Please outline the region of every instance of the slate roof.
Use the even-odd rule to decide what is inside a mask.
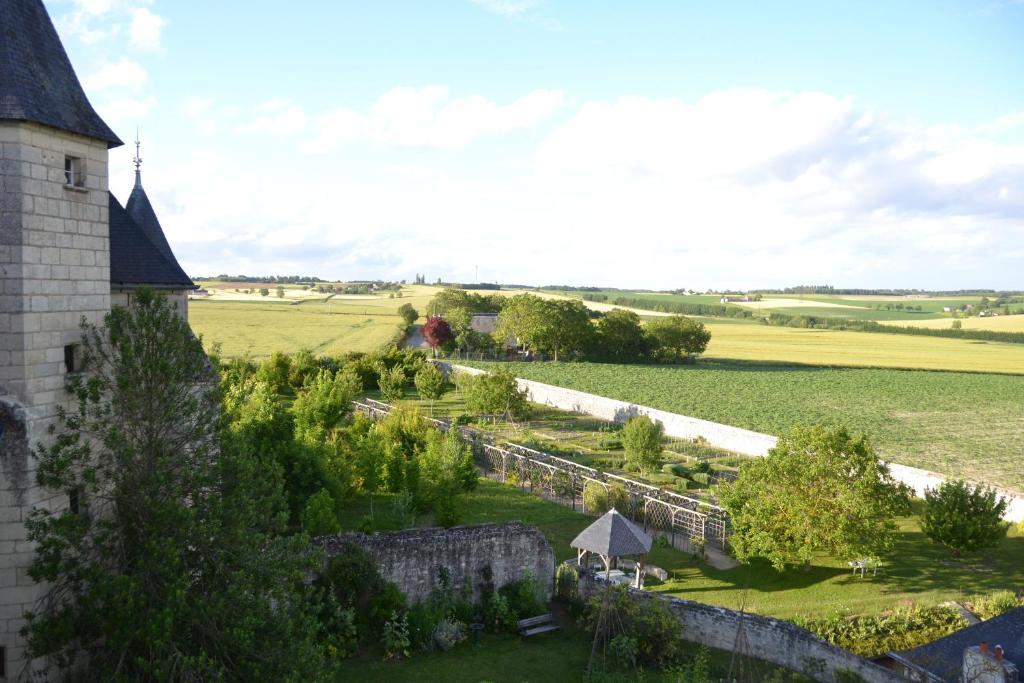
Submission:
[[[99,116],[88,101],[49,16],[41,0],[1,0],[0,5],[0,119],[35,122],[107,142],[109,147],[121,146],[122,142]]]
[[[141,183],[141,172],[137,169],[135,173],[135,184],[125,208],[132,219],[142,230],[153,244],[157,247],[166,259],[177,265],[176,260],[149,199]]]
[[[934,674],[947,681],[958,681],[962,670],[963,653],[967,647],[979,645],[983,641],[988,642],[990,650],[998,644],[1003,646],[1005,658],[1020,667],[1024,664],[1024,607],[1020,607],[993,618],[965,628],[945,637],[912,649],[893,653],[898,658],[906,660],[921,668]]]
[[[165,289],[196,289],[196,286],[181,268],[163,237],[161,230],[160,238],[167,255],[132,218],[113,195],[109,193],[110,259],[110,277],[112,285],[131,287],[147,286]]]
[[[648,534],[613,508],[580,533],[571,543],[571,547],[611,557],[642,555],[650,551],[653,540]]]

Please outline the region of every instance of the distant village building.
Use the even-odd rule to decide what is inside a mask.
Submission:
[[[497,327],[498,314],[472,314],[470,321],[470,329],[481,334],[493,334]]]
[[[113,305],[126,304],[141,286],[165,291],[183,316],[187,316],[187,292],[196,288],[175,258],[141,183],[140,160],[136,154],[136,183],[125,208],[108,190],[108,150],[123,144],[90,105],[41,0],[0,0],[0,269],[5,287],[0,292],[0,614],[0,678],[25,672],[25,644],[19,634],[25,610],[33,609],[44,590],[27,575],[35,550],[27,540],[24,521],[35,506],[61,510],[69,505],[69,492],[45,490],[36,485],[35,447],[46,440],[60,408],[69,406],[72,398],[65,389],[67,375],[78,371],[73,347],[80,338],[80,320],[100,323]]]

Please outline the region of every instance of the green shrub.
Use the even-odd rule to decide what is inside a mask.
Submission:
[[[705,487],[709,485],[711,480],[710,478],[710,474],[702,472],[692,472],[689,477],[692,481],[700,485]]]
[[[309,536],[317,536],[337,533],[341,529],[335,510],[335,503],[331,495],[326,489],[322,488],[319,492],[308,500],[302,515],[302,528]]]
[[[499,592],[496,591],[491,593],[485,606],[484,616],[485,624],[497,633],[504,632],[514,632],[516,629],[518,617],[515,611],[511,608],[507,599]]]
[[[665,667],[677,661],[681,655],[683,628],[680,622],[663,603],[656,599],[639,599],[630,595],[623,585],[610,588],[612,592],[606,605],[603,596],[592,597],[587,603],[582,620],[583,626],[593,634],[605,608],[609,612],[604,615],[605,623],[617,625],[615,633],[607,632],[600,634],[610,640],[620,633],[627,634],[635,639],[637,644],[637,659],[639,663]],[[597,643],[602,646],[610,643]]]
[[[1012,591],[1005,590],[974,598],[967,603],[972,612],[980,618],[986,620],[1018,607],[1024,606],[1024,597],[1019,598]]]
[[[400,616],[397,612],[393,612],[390,619],[385,622],[382,635],[382,642],[384,647],[386,660],[396,660],[409,657],[410,644],[407,618],[403,612]]]
[[[563,563],[558,566],[555,577],[556,595],[559,599],[566,601],[572,601],[576,599],[578,595],[578,584],[579,576],[578,569],[573,565],[567,563]]]
[[[428,601],[424,601],[412,607],[407,614],[408,631],[411,647],[417,650],[430,650],[434,645],[433,636],[440,621],[444,618],[439,609]]]
[[[395,403],[404,398],[407,379],[404,369],[399,364],[389,369],[382,369],[379,374],[378,384],[383,398],[390,403]]]
[[[520,580],[506,584],[499,589],[499,593],[505,597],[511,610],[522,618],[527,618],[543,614],[546,610],[543,600],[543,591],[538,580],[530,571],[526,571]]]
[[[690,474],[690,470],[683,463],[667,463],[662,468],[663,472],[682,478],[687,478]]]
[[[622,670],[628,671],[635,668],[638,652],[638,644],[636,638],[628,635],[624,633],[620,633],[611,639],[608,644],[608,649],[607,653],[613,667]]]
[[[844,649],[866,657],[874,657],[889,651],[908,649],[940,638],[966,626],[966,622],[953,608],[939,606],[930,608],[899,608],[889,613],[867,616],[854,616],[838,613],[819,619],[795,618],[795,623],[811,631],[827,641]]]
[[[621,439],[617,438],[609,438],[603,439],[599,442],[599,447],[606,450],[617,450],[622,449],[623,443]]]
[[[433,641],[436,647],[442,651],[447,651],[459,643],[466,639],[466,624],[449,618],[445,618],[438,623],[433,634]]]
[[[939,487],[925,491],[925,508],[921,518],[921,528],[928,537],[951,550],[954,555],[996,546],[1007,534],[1010,524],[1002,519],[1009,502],[992,489],[979,484],[973,486],[962,480],[944,481]]]

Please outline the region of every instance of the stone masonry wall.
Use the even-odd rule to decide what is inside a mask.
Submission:
[[[449,528],[431,528],[372,534],[352,533],[318,537],[312,540],[314,545],[323,548],[328,557],[339,554],[347,544],[354,544],[363,549],[375,560],[384,579],[396,583],[412,605],[425,600],[438,585],[438,569],[443,566],[451,572],[452,584],[457,591],[462,585],[464,577],[468,577],[473,587],[475,601],[480,599],[485,567],[491,567],[495,589],[520,579],[529,571],[536,577],[549,596],[552,590],[555,564],[554,553],[542,533],[535,527],[514,522],[502,524],[486,524]]]
[[[643,414],[663,424],[667,435],[682,438],[703,437],[713,446],[752,456],[765,456],[777,443],[777,437],[626,402],[524,379],[518,378],[519,387],[527,392],[531,401],[564,410],[591,415],[614,422],[624,422],[634,415]],[[888,463],[894,478],[910,486],[918,497],[923,497],[925,489],[936,487],[946,479],[940,474],[921,469],[893,463]],[[996,488],[1009,503],[1005,519],[1015,522],[1024,521],[1024,495]],[[442,363],[445,370],[480,375],[486,371],[466,366]]]
[[[24,646],[17,633],[23,624],[22,613],[33,607],[40,590],[26,573],[34,553],[22,522],[33,506],[66,505],[67,494],[42,491],[34,486],[35,466],[30,448],[46,436],[47,427],[53,423],[59,405],[66,404],[64,346],[78,341],[82,316],[97,323],[110,307],[107,176],[107,144],[36,124],[5,121],[0,122],[0,345],[0,517],[0,643],[6,650],[8,675],[16,675],[22,668]],[[85,188],[66,188],[63,168],[66,154],[84,160]]]
[[[750,614],[743,614],[724,608],[648,592],[629,589],[631,597],[638,601],[658,601],[669,609],[683,625],[683,636],[685,640],[728,651],[737,650],[737,635],[741,620],[746,644],[742,649],[744,654],[810,675],[817,680],[827,683],[838,681],[837,672],[843,670],[854,672],[869,683],[893,683],[903,680],[895,673],[824,641],[808,631],[788,622]],[[595,595],[607,585],[595,580],[593,571],[581,570],[579,588],[581,598]]]

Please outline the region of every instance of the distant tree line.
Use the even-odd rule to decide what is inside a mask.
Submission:
[[[622,306],[682,315],[692,315],[718,317],[745,318],[753,318],[753,313],[749,310],[736,306],[717,304],[708,304],[688,303],[666,300],[661,297],[653,298],[619,296],[611,299],[610,303],[617,306]],[[582,299],[593,301],[608,302],[609,297],[602,295],[584,294]]]
[[[1009,296],[1022,294],[1021,292],[1007,291],[1000,291],[989,289],[935,290],[909,289],[879,289],[857,288],[836,288],[830,285],[802,285],[778,289],[755,289],[749,291],[764,294],[796,294],[841,295],[901,296],[916,295],[939,296],[980,296],[984,295]]]
[[[279,276],[272,275],[268,276],[249,276],[244,274],[235,276],[224,274],[220,274],[212,277],[197,276],[193,279],[200,280],[212,280],[224,282],[254,282],[277,283],[288,283],[292,284],[322,282],[322,279],[314,276],[291,275]]]
[[[901,334],[1010,343],[1024,343],[1024,333],[986,330],[970,330],[958,328],[932,328],[881,324],[876,321],[796,315],[789,315],[778,313],[773,313],[762,319],[765,324],[780,326],[804,328],[847,330],[876,333]]]
[[[706,349],[711,335],[702,324],[680,315],[665,317],[643,325],[635,312],[617,309],[605,314],[589,310],[582,301],[539,297],[531,294],[523,294],[512,297],[479,294],[449,287],[438,293],[428,305],[429,319],[423,330],[429,344],[446,352],[501,353],[511,341],[528,355],[549,357],[555,360],[574,359],[602,360],[612,362],[688,362]],[[471,324],[473,316],[479,314],[498,315],[492,335],[474,329]]]

